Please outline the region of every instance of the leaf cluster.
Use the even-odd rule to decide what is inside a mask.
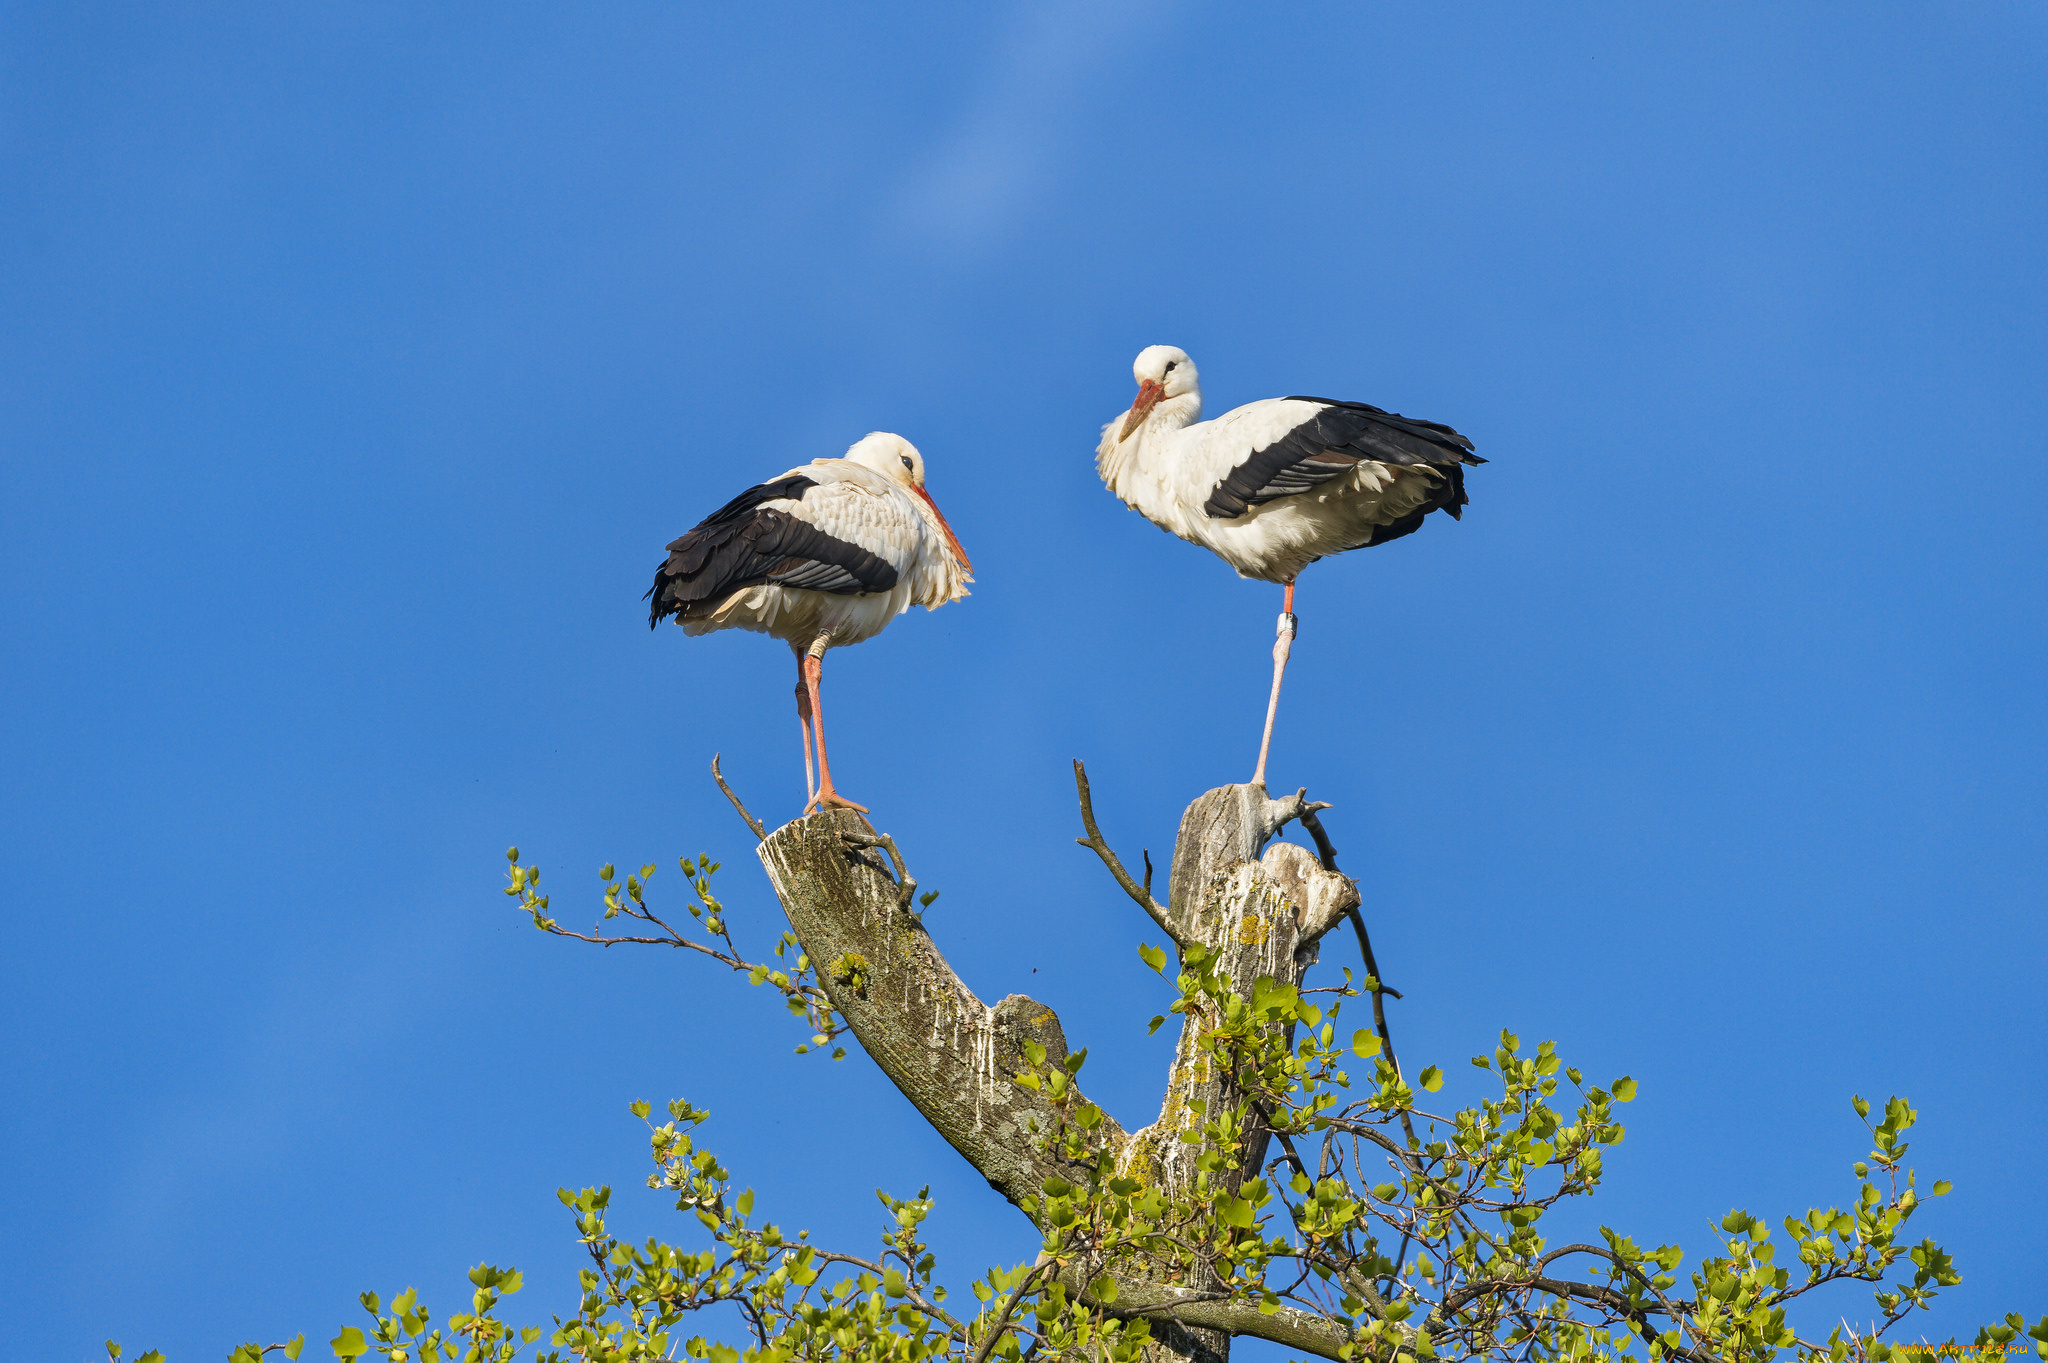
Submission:
[[[1086,1050],[1055,1059],[1030,1039],[1012,1079],[1052,1113],[1032,1139],[1053,1169],[1023,1206],[1040,1235],[1032,1261],[989,1269],[971,1284],[975,1307],[954,1311],[923,1232],[932,1199],[876,1193],[886,1213],[878,1248],[864,1255],[829,1250],[753,1216],[755,1198],[698,1138],[709,1113],[677,1099],[657,1126],[647,1102],[631,1107],[648,1127],[651,1188],[673,1194],[695,1240],[626,1242],[608,1229],[609,1187],[558,1191],[587,1255],[572,1314],[557,1317],[536,1363],[644,1363],[683,1355],[715,1363],[1137,1363],[1168,1321],[1283,1341],[1293,1350],[1352,1363],[1467,1358],[1513,1363],[1600,1363],[1621,1359],[1905,1363],[1935,1346],[1894,1343],[1886,1336],[1960,1279],[1950,1256],[1930,1238],[1909,1244],[1903,1232],[1922,1204],[1905,1139],[1918,1114],[1894,1096],[1873,1123],[1870,1103],[1853,1099],[1871,1142],[1846,1203],[1782,1218],[1783,1242],[1766,1221],[1738,1208],[1713,1225],[1714,1249],[1688,1271],[1678,1245],[1647,1248],[1603,1225],[1597,1243],[1551,1244],[1544,1229],[1559,1206],[1598,1192],[1608,1152],[1626,1139],[1616,1111],[1637,1095],[1631,1078],[1592,1085],[1546,1041],[1529,1050],[1511,1031],[1472,1063],[1493,1085],[1466,1105],[1433,1110],[1446,1078],[1434,1065],[1408,1079],[1373,1028],[1343,1032],[1343,1004],[1378,981],[1315,991],[1260,977],[1241,993],[1212,951],[1191,944],[1172,973],[1183,1030],[1173,1101],[1152,1131],[1127,1139],[1077,1087]],[[560,928],[514,848],[508,889],[543,932],[607,946],[627,942],[684,947],[775,988],[821,1048],[842,1030],[807,955],[784,933],[772,963],[747,961],[733,945],[710,858],[683,859],[694,929],[680,931],[647,905],[651,865],[621,881],[604,866],[604,916],[589,935]],[[347,1327],[329,1344],[338,1360],[380,1355],[388,1363],[509,1363],[544,1330],[508,1327],[495,1312],[522,1285],[517,1270],[472,1269],[472,1310],[437,1327],[411,1288],[384,1304],[365,1293],[369,1327]],[[1877,1315],[1819,1338],[1800,1334],[1788,1317],[1799,1298],[1855,1282],[1873,1287]],[[2032,1326],[2015,1314],[1977,1333],[1976,1347],[2013,1350],[2022,1335],[2048,1360],[2048,1316]],[[730,1344],[686,1331],[694,1313],[716,1306],[737,1312],[746,1339]],[[304,1339],[237,1347],[230,1363],[297,1357]],[[825,966],[838,984],[863,989],[870,963],[849,953]],[[650,927],[644,935],[612,935],[602,924],[622,917]],[[1141,959],[1166,975],[1167,952],[1141,945]]]
[[[1073,1264],[1089,1282],[1114,1277],[1201,1286],[1214,1301],[1267,1313],[1294,1312],[1342,1332],[1333,1357],[1635,1358],[1887,1360],[1887,1331],[1959,1280],[1949,1256],[1931,1239],[1909,1247],[1900,1232],[1920,1204],[1902,1137],[1916,1113],[1895,1097],[1871,1132],[1870,1158],[1853,1166],[1859,1188],[1852,1209],[1816,1208],[1786,1222],[1800,1269],[1778,1265],[1770,1228],[1743,1210],[1721,1219],[1717,1252],[1698,1262],[1688,1293],[1677,1290],[1684,1251],[1672,1244],[1645,1250],[1606,1226],[1598,1244],[1551,1245],[1542,1226],[1562,1202],[1592,1196],[1604,1177],[1604,1153],[1626,1138],[1615,1111],[1637,1092],[1631,1078],[1592,1086],[1545,1041],[1529,1053],[1510,1031],[1472,1065],[1496,1078],[1499,1092],[1450,1111],[1424,1111],[1419,1094],[1442,1089],[1442,1072],[1427,1067],[1409,1084],[1369,1029],[1339,1041],[1340,1000],[1325,1010],[1292,986],[1263,977],[1240,995],[1205,947],[1185,949],[1175,979],[1200,1078],[1222,1078],[1186,1100],[1169,1139],[1191,1148],[1196,1173],[1184,1195],[1162,1196],[1157,1142],[1122,1150],[1099,1138],[1100,1116],[1065,1082],[1083,1057],[1050,1067],[1032,1046],[1016,1082],[1050,1097],[1061,1119],[1046,1145],[1080,1175],[1050,1179],[1032,1210],[1046,1239],[1042,1256]],[[1787,1306],[1808,1293],[1849,1281],[1873,1285],[1879,1314],[1858,1331],[1842,1325],[1822,1339],[1803,1338],[1787,1321]],[[1166,952],[1141,946],[1145,963],[1165,974]]]
[[[772,948],[773,961],[747,961],[733,941],[727,910],[713,892],[712,878],[721,867],[706,854],[678,861],[693,896],[684,906],[707,941],[692,935],[689,924],[677,925],[648,906],[647,887],[658,868],[650,863],[620,880],[612,863],[598,870],[603,905],[600,920],[589,933],[575,932],[548,915],[549,897],[538,893],[539,867],[521,864],[517,846],[506,851],[510,866],[504,894],[515,898],[540,932],[606,947],[624,944],[670,946],[704,955],[747,977],[750,985],[771,985],[782,997],[788,1013],[804,1022],[811,1035],[794,1049],[798,1055],[831,1046],[834,1060],[845,1058],[845,1047],[832,1045],[846,1026],[818,980],[814,964],[793,935],[783,931]],[[623,917],[647,925],[649,932],[608,932],[603,923]],[[835,976],[848,968],[845,957],[831,963]],[[927,905],[938,896],[934,891],[924,898]]]

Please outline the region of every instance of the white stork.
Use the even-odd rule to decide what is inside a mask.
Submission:
[[[829,647],[850,645],[873,637],[914,603],[932,609],[966,596],[972,565],[925,487],[925,463],[916,448],[897,434],[876,432],[855,443],[842,458],[820,458],[742,493],[672,544],[650,590],[650,628],[672,615],[689,636],[732,627],[763,632],[788,643],[798,658],[796,697],[805,746],[807,813],[826,804],[867,812],[835,791],[828,763],[822,721],[822,658]],[[816,779],[810,763],[815,733]]]
[[[1462,468],[1487,462],[1471,454],[1472,443],[1449,426],[1401,417],[1364,404],[1309,397],[1274,398],[1254,402],[1200,422],[1202,399],[1196,367],[1182,349],[1157,345],[1141,350],[1132,367],[1139,390],[1128,411],[1105,425],[1098,449],[1098,471],[1111,492],[1164,530],[1213,551],[1241,575],[1286,587],[1274,653],[1274,676],[1253,784],[1262,785],[1280,689],[1297,624],[1292,605],[1296,576],[1322,556],[1386,542],[1417,530],[1430,511],[1443,510],[1456,520],[1467,503]]]

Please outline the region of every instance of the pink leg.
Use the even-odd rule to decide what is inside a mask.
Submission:
[[[823,730],[821,693],[822,657],[807,653],[802,663],[808,690],[818,756],[819,787],[805,812],[829,806],[848,808],[864,813],[870,812],[866,808],[838,794],[832,782]]]
[[[1297,621],[1293,611],[1294,581],[1285,583],[1283,610],[1278,620],[1277,640],[1273,650],[1274,674],[1258,759],[1252,784],[1263,787],[1270,745],[1285,668],[1291,652],[1291,644],[1296,632]]]
[[[799,675],[795,690],[795,695],[802,731],[807,797],[807,808],[816,802],[817,787],[813,767],[813,735],[812,712],[801,654],[798,661]]]

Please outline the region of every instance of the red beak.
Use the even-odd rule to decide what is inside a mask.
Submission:
[[[912,486],[911,490],[925,502],[937,519],[955,557],[960,564],[964,573],[971,575],[971,563],[943,515],[929,494],[921,487]]]
[[[1164,395],[1163,385],[1155,381],[1146,380],[1141,383],[1137,396],[1118,436],[1119,443],[1130,437]]]

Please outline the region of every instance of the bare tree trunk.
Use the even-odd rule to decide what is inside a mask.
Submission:
[[[1010,1080],[1028,1065],[1021,1048],[1025,1039],[1036,1040],[1057,1061],[1069,1051],[1054,1011],[1020,994],[986,1006],[954,973],[903,896],[874,845],[876,836],[864,817],[851,810],[829,809],[783,826],[762,842],[759,853],[796,936],[818,968],[823,987],[866,1051],[938,1132],[1013,1204],[1038,1193],[1045,1178],[1061,1171],[1034,1147],[1033,1126],[1050,1130],[1055,1111],[1037,1095]],[[1110,1140],[1121,1145],[1125,1134],[1109,1121]],[[864,961],[856,987],[850,957]]]
[[[1062,1172],[1035,1139],[1054,1124],[1055,1112],[1040,1094],[1010,1081],[1023,1068],[1022,1043],[1034,1039],[1056,1060],[1067,1054],[1066,1038],[1052,1010],[1020,994],[986,1006],[952,971],[915,915],[905,886],[892,879],[870,824],[851,810],[827,810],[784,826],[764,839],[759,853],[797,938],[818,967],[825,989],[865,1049],[925,1118],[1013,1204],[1038,1193],[1046,1176]],[[1261,786],[1229,785],[1201,795],[1184,813],[1170,865],[1168,903],[1161,905],[1129,878],[1096,832],[1084,777],[1076,765],[1089,840],[1125,888],[1184,951],[1197,943],[1212,951],[1237,992],[1249,998],[1260,976],[1297,987],[1316,956],[1318,939],[1359,901],[1355,886],[1298,845],[1267,843],[1285,823],[1315,809],[1299,794],[1275,800]],[[1232,1335],[1252,1335],[1330,1358],[1345,1337],[1326,1321],[1289,1309],[1270,1315],[1200,1299],[1215,1283],[1120,1283],[1119,1309],[1155,1308],[1153,1362],[1226,1363]],[[1177,1197],[1193,1190],[1197,1147],[1178,1139],[1196,1110],[1216,1112],[1242,1099],[1226,1075],[1213,1074],[1199,1053],[1202,1019],[1186,1017],[1155,1123],[1129,1135],[1106,1119],[1102,1134],[1124,1172]],[[1263,1139],[1248,1142],[1236,1178],[1255,1176],[1265,1155]]]

